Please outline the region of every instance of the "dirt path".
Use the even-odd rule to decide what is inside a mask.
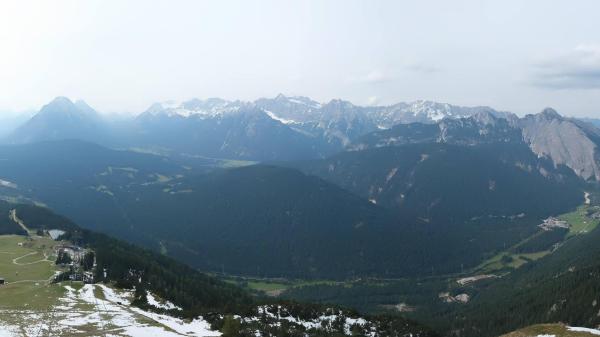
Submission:
[[[23,263],[16,262],[21,259],[32,255],[39,254],[38,252],[31,252],[16,258],[12,260],[13,264],[22,266],[26,265],[30,265],[35,264],[42,262],[48,262],[52,263],[52,261],[48,260],[48,256],[44,254],[44,259],[39,260],[31,262]]]
[[[9,215],[10,219],[17,223],[24,230],[28,233],[30,232],[28,228],[25,225],[22,220],[17,217],[16,213],[16,209],[14,209],[10,211]]]

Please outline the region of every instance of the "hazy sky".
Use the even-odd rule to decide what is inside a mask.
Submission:
[[[488,105],[520,114],[537,112],[548,105],[567,115],[600,117],[600,1],[496,0],[440,1],[326,1],[153,1],[102,0],[98,1],[54,1],[0,0],[0,111],[36,109],[54,97],[61,95],[84,100],[102,112],[140,112],[156,101],[214,97],[249,100],[280,93],[309,96],[320,101],[341,98],[360,104],[380,104],[427,99],[463,105]]]

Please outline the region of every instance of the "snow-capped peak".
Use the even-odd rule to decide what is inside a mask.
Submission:
[[[453,107],[449,104],[445,103],[440,103],[429,101],[420,100],[410,103],[410,109],[414,116],[418,116],[421,115],[425,116],[430,120],[437,122],[447,117],[467,117],[465,116],[455,116]]]
[[[169,101],[154,103],[150,108],[146,110],[145,114],[149,114],[153,116],[163,115],[169,117],[180,117],[187,118],[192,116],[209,117],[217,117],[229,112],[233,112],[239,110],[241,103],[239,102],[232,102],[216,98],[210,98],[205,100],[195,99],[183,102]]]
[[[274,100],[278,102],[284,103],[288,103],[306,106],[314,109],[318,109],[321,108],[322,104],[304,96],[286,96],[282,94],[280,94],[276,96]]]

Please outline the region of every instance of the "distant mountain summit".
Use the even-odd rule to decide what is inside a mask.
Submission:
[[[100,115],[92,108],[88,104],[81,100],[74,103],[66,97],[57,97],[45,106],[27,122],[15,130],[8,138],[9,142],[14,143],[25,143],[43,141],[66,139],[77,139],[97,141],[106,137],[106,127]]]
[[[179,103],[173,102],[156,103],[135,119],[138,124],[137,130],[146,137],[143,144],[177,149],[181,151],[183,147],[173,147],[173,144],[184,138],[192,142],[202,139],[209,142],[213,141],[220,149],[210,151],[200,150],[203,146],[187,146],[185,150],[204,155],[217,156],[233,156],[240,159],[269,160],[312,158],[324,157],[345,149],[358,139],[374,131],[391,128],[396,125],[414,123],[434,124],[445,119],[461,119],[481,113],[486,113],[492,116],[506,118],[513,115],[486,107],[464,107],[428,101],[418,101],[410,103],[400,103],[388,106],[364,107],[339,99],[334,99],[326,103],[320,103],[305,96],[288,96],[280,94],[273,98],[261,98],[253,102],[229,101],[217,98],[210,98],[205,100],[195,99]],[[265,142],[285,144],[292,142],[306,145],[303,149],[294,151],[278,150],[258,155],[258,149],[248,148],[252,143],[243,132],[222,129],[231,121],[238,120],[234,123],[239,128],[258,130],[264,130],[262,123],[249,125],[243,124],[251,120],[247,118],[250,111],[256,116],[264,114],[273,122],[261,121],[279,129],[276,133],[263,131],[259,132],[266,135],[271,134],[275,138],[263,137]],[[244,149],[232,149],[234,143],[244,144]],[[208,129],[200,135],[190,135],[206,128]],[[164,130],[154,129],[152,123],[156,123]],[[206,134],[213,134],[209,141]]]
[[[527,142],[533,152],[538,155],[550,158],[555,165],[564,165],[570,168],[579,176],[585,179],[592,179],[600,180],[600,170],[598,145],[600,144],[600,130],[590,124],[573,119],[561,117],[553,108],[546,108],[540,113],[533,115],[528,115],[519,120],[518,124],[522,131],[524,141]]]
[[[225,158],[264,161],[265,160],[288,160],[300,158],[312,158],[319,154],[320,148],[318,140],[310,137],[269,116],[267,112],[251,104],[237,101],[231,102],[218,99],[192,100],[181,103],[156,103],[134,120],[129,145],[135,147],[168,149],[170,151],[216,158]]]
[[[265,98],[261,98],[255,101],[254,104],[265,111],[271,117],[285,124],[294,124],[310,122],[315,122],[319,120],[320,112],[322,104],[307,97],[299,96],[288,97],[282,94],[280,94],[273,99]]]
[[[372,117],[377,123],[380,128],[389,128],[398,124],[419,123],[423,123],[427,124],[436,123],[444,119],[457,119],[469,117],[479,113],[489,113],[495,116],[505,118],[512,114],[505,112],[497,111],[489,107],[484,106],[472,107],[465,107],[448,104],[429,101],[420,100],[409,103],[400,103],[389,106],[377,107],[372,109],[370,113]]]
[[[275,118],[292,123],[301,123],[322,121],[338,117],[340,113],[356,112],[364,116],[370,123],[382,128],[389,128],[395,125],[419,122],[429,124],[438,122],[446,118],[451,118],[455,119],[468,117],[481,112],[488,112],[498,117],[506,118],[512,114],[507,112],[497,111],[489,107],[482,106],[478,107],[465,107],[430,101],[420,100],[408,103],[403,102],[387,106],[359,106],[340,99],[335,99],[323,104],[302,96],[289,97],[281,94],[272,99],[262,98],[253,103],[259,107],[269,111]]]
[[[248,105],[238,101],[231,102],[218,98],[210,98],[205,100],[195,99],[183,102],[169,101],[154,103],[145,111],[136,118],[140,120],[158,118],[187,118],[191,117],[198,118],[214,118],[223,117],[225,114],[237,111],[243,106]]]
[[[566,166],[580,177],[586,180],[592,179],[600,180],[600,165],[598,147],[600,143],[600,130],[592,125],[585,122],[574,119],[562,117],[557,111],[551,108],[547,108],[539,113],[519,118],[511,114],[504,117],[494,112],[482,110],[468,117],[456,118],[445,118],[434,124],[415,123],[411,124],[398,124],[389,129],[375,131],[359,138],[346,148],[353,150],[361,150],[391,146],[420,143],[444,143],[458,145],[476,145],[488,143],[525,143],[535,155],[549,159],[555,167]]]
[[[348,149],[356,150],[421,143],[444,143],[458,145],[475,145],[489,143],[522,142],[521,131],[511,121],[495,116],[491,111],[480,111],[468,117],[458,118],[445,118],[434,124],[415,123],[407,124],[399,124],[389,129],[379,130],[368,134],[356,140]]]

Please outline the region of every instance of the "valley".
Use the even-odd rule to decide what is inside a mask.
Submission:
[[[569,223],[569,229],[549,241],[539,239],[546,231],[542,229],[511,247],[507,247],[478,266],[457,273],[417,278],[392,279],[386,278],[358,278],[341,282],[332,280],[304,281],[298,280],[241,278],[224,278],[250,290],[271,296],[324,303],[335,303],[353,307],[366,312],[396,312],[419,321],[423,321],[443,331],[456,324],[450,322],[450,317],[474,310],[481,310],[481,296],[485,296],[496,283],[508,283],[512,273],[520,274],[546,259],[554,255],[560,256],[571,254],[562,250],[562,246],[576,244],[579,237],[585,237],[596,228],[598,221],[593,215],[597,208],[592,204],[584,204],[575,211],[557,216]],[[554,330],[543,329],[538,333],[543,335],[544,331],[551,335]],[[571,336],[569,331],[556,334],[556,336]],[[518,251],[528,245],[531,249],[524,253]],[[582,224],[589,226],[587,231],[580,230]],[[508,336],[530,336],[516,333]],[[596,200],[598,193],[592,194],[592,200]],[[430,317],[442,317],[433,321]],[[494,303],[487,301],[486,307]],[[511,292],[502,289],[507,294]],[[534,329],[524,331],[539,331]]]
[[[221,281],[214,289],[217,293],[232,291],[225,302],[203,289],[194,290],[197,301],[170,288],[166,293],[155,287],[151,296],[167,298],[184,311],[163,319],[180,322],[167,324],[153,315],[160,314],[141,302],[132,287],[131,263],[114,265],[127,250],[96,251],[98,263],[119,269],[117,280],[94,273],[104,286],[46,285],[59,296],[52,299],[58,306],[65,297],[77,304],[71,310],[97,302],[112,307],[110,329],[125,336],[137,328],[159,329],[180,334],[184,326],[205,323],[209,333],[222,333],[226,322],[245,329],[268,331],[285,319],[287,331],[320,325],[319,317],[330,317],[331,308],[353,308],[374,320],[368,329],[381,329],[391,317],[413,320],[441,332],[460,330],[468,337],[495,336],[521,326],[509,320],[484,328],[482,333],[464,330],[484,323],[480,307],[488,308],[497,298],[510,298],[517,289],[503,286],[571,253],[565,247],[578,246],[584,237],[595,235],[600,216],[598,187],[568,162],[569,158],[538,154],[519,135],[524,132],[518,118],[473,110],[473,115],[428,122],[405,124],[343,139],[345,150],[326,156],[269,157],[268,161],[216,152],[193,154],[178,150],[148,151],[135,144],[117,149],[86,141],[69,139],[0,145],[1,197],[11,203],[0,204],[7,216],[0,225],[6,233],[36,237],[38,229],[27,229],[27,223],[58,224],[57,230],[70,233],[77,225],[38,206],[51,208],[85,226],[82,234],[87,245],[113,245],[110,240],[85,231],[100,231],[150,249],[158,264],[133,258],[148,268],[169,269],[173,258],[192,267],[184,273],[209,273],[201,282]],[[309,316],[270,315],[290,302],[315,304]],[[544,110],[538,117],[527,117],[527,123],[555,123],[577,128],[578,124]],[[16,262],[52,265],[53,255],[36,253],[19,258]],[[153,274],[153,284],[176,282],[174,274]],[[368,113],[340,101],[326,109],[349,109],[359,115]],[[522,313],[522,321],[531,324],[548,322],[538,316]],[[185,116],[157,114],[162,118],[176,118],[176,124],[188,123]],[[204,319],[208,306],[225,315]],[[581,136],[594,141],[594,133],[583,127]],[[90,318],[90,335],[99,330],[98,322]],[[123,299],[124,308],[115,305],[110,292]],[[336,325],[347,334],[354,323]],[[362,318],[349,311],[346,322]],[[64,326],[69,317],[62,315],[58,325]],[[409,323],[409,330],[418,329],[419,324]],[[137,323],[119,325],[120,319]],[[266,320],[255,321],[261,311]],[[83,310],[78,317],[92,315]],[[271,309],[259,306],[265,302]]]
[[[0,5],[0,337],[600,337],[600,20],[600,1],[502,1],[228,0],[125,1],[1,0]]]

